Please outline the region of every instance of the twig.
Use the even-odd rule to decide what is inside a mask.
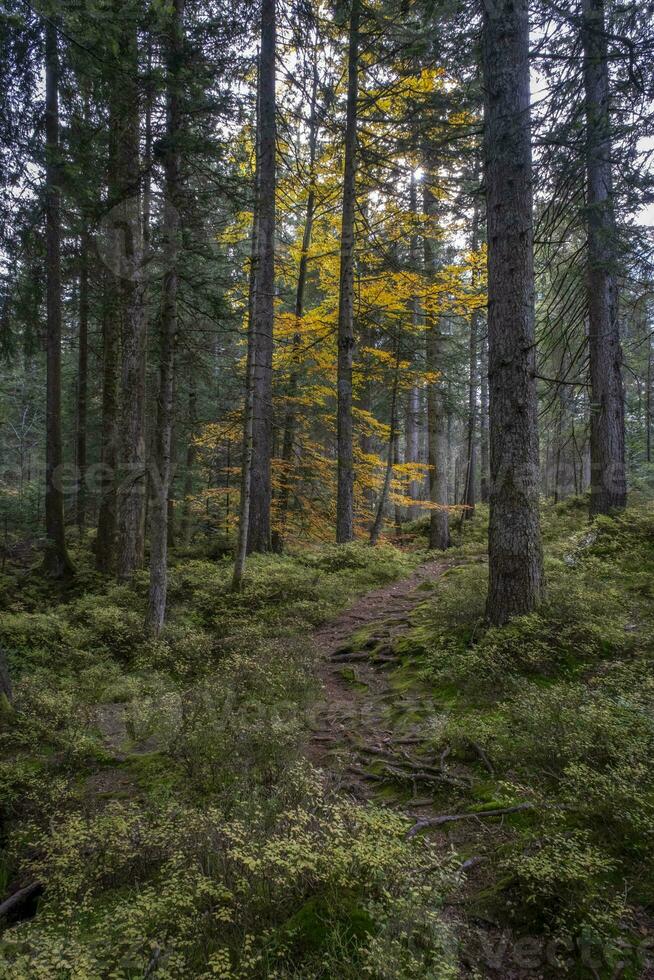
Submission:
[[[484,750],[481,745],[474,741],[470,743],[474,749],[477,753],[482,762],[488,771],[491,775],[495,775],[495,769],[493,765]]]

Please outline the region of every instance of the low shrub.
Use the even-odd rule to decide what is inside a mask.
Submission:
[[[19,672],[30,666],[39,667],[74,660],[79,638],[76,633],[64,619],[57,614],[17,612],[3,614],[0,618],[0,645],[6,653],[12,673]]]
[[[193,792],[220,798],[225,805],[247,797],[266,796],[279,780],[288,764],[299,755],[307,725],[306,709],[315,693],[312,668],[312,651],[304,642],[287,640],[283,647],[272,642],[264,649],[251,654],[241,651],[228,654],[210,676],[187,687],[175,687],[152,697],[142,697],[129,708],[130,727],[137,740],[153,739],[160,751],[181,767]]]
[[[553,831],[548,835],[540,837],[524,850],[517,850],[503,862],[503,870],[514,875],[514,892],[519,897],[520,920],[535,916],[539,926],[557,935],[577,936],[582,932],[599,937],[605,937],[616,934],[626,911],[624,897],[615,887],[616,863],[605,850],[597,847],[589,833],[579,830],[569,832]]]
[[[304,766],[289,774],[303,803],[286,805],[268,823],[255,815],[227,820],[215,806],[172,805],[162,810],[115,803],[90,820],[72,816],[37,843],[40,853],[33,870],[45,884],[45,898],[38,918],[10,930],[0,945],[0,971],[17,979],[126,978],[153,971],[163,978],[334,977],[453,978],[457,975],[452,940],[439,912],[443,897],[455,878],[450,861],[424,842],[406,842],[406,821],[383,809],[328,800],[320,791],[318,777]]]
[[[434,753],[447,749],[454,773],[461,764],[474,773],[468,793],[461,787],[456,805],[461,810],[490,801],[494,807],[526,802],[533,808],[507,818],[490,853],[494,883],[487,892],[495,914],[510,911],[514,926],[553,934],[571,941],[587,935],[618,956],[619,941],[633,924],[634,906],[639,902],[651,909],[654,842],[654,776],[650,762],[654,751],[654,610],[651,599],[654,576],[654,517],[651,510],[629,511],[615,518],[600,518],[579,530],[584,513],[576,500],[545,511],[545,537],[553,542],[547,562],[547,597],[537,610],[500,628],[489,628],[484,619],[486,569],[477,565],[447,573],[414,616],[411,632],[397,646],[405,657],[419,659],[421,680],[454,692],[444,726],[435,729]]]

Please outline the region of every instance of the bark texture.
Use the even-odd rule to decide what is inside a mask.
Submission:
[[[529,26],[527,0],[486,0],[484,13],[483,64],[485,99],[485,156],[488,234],[488,307],[490,414],[490,495],[488,616],[493,623],[502,624],[514,616],[532,611],[544,590],[538,502],[539,465],[535,369],[533,236],[529,69]]]
[[[352,396],[352,368],[354,345],[354,253],[357,153],[357,115],[359,52],[360,0],[352,0],[350,16],[348,62],[348,79],[340,257],[338,329],[337,400],[337,500],[336,539],[338,543],[345,543],[352,540],[354,535],[354,474]]]
[[[108,272],[104,277],[102,324],[102,403],[101,456],[102,468],[101,491],[95,551],[96,567],[101,573],[110,574],[115,568],[116,497],[115,473],[117,457],[118,384],[119,326],[111,301],[113,278]]]
[[[137,31],[133,19],[123,14],[120,19],[122,27],[119,43],[121,61],[126,67],[117,91],[119,126],[116,149],[117,184],[116,225],[122,251],[120,269],[121,333],[121,389],[122,393],[118,471],[118,499],[116,563],[118,578],[128,580],[142,563],[144,512],[146,485],[145,418],[145,373],[146,327],[139,161],[139,108]]]
[[[86,482],[87,454],[87,413],[88,391],[88,342],[89,308],[89,236],[85,229],[81,237],[80,246],[79,310],[78,361],[76,440],[77,489],[76,518],[78,529],[83,532],[86,520],[87,491]]]
[[[475,512],[477,472],[477,398],[478,362],[479,312],[475,309],[470,316],[469,358],[468,401],[467,437],[467,459],[466,468],[463,519],[473,519]],[[474,206],[471,241],[471,249],[474,253],[479,248],[479,207],[477,199]],[[476,277],[473,277],[473,287],[477,287]]]
[[[624,394],[622,374],[622,354],[618,322],[617,239],[613,200],[609,99],[610,95],[604,7],[604,0],[582,0],[586,123],[588,294],[590,385],[591,515],[610,513],[626,506]]]
[[[178,329],[178,274],[181,198],[180,145],[182,133],[182,104],[181,77],[184,44],[183,31],[184,0],[173,0],[167,56],[167,110],[165,172],[165,250],[166,268],[164,278],[160,330],[160,370],[154,462],[152,470],[150,516],[150,580],[147,622],[155,636],[161,631],[165,620],[167,589],[167,561],[170,525],[171,452],[172,444],[175,363]]]
[[[59,134],[57,32],[53,20],[47,20],[45,28],[46,139],[46,290],[47,312],[46,347],[47,381],[46,387],[46,476],[45,499],[46,543],[43,569],[50,575],[60,578],[72,573],[72,565],[67,553],[64,519],[62,434],[61,429],[61,324],[62,320],[61,297],[61,178]]]
[[[276,120],[275,72],[276,26],[275,0],[262,0],[261,25],[261,47],[259,67],[259,94],[257,219],[258,223],[256,277],[253,302],[252,343],[252,446],[247,551],[264,552],[271,549],[271,502],[272,496],[271,473],[273,419],[272,394],[272,369],[274,301],[276,157]]]
[[[489,433],[488,404],[488,366],[487,343],[486,338],[482,338],[480,348],[480,498],[482,503],[488,503],[489,490],[488,486],[489,480]]]
[[[440,318],[427,303],[426,314],[426,367],[429,372],[440,376],[429,382],[427,392],[427,417],[429,477],[429,497],[432,508],[430,515],[429,548],[444,550],[450,547],[448,499],[448,403],[446,386],[443,378],[445,339]],[[427,276],[433,275],[436,267],[433,240],[428,226],[423,242],[425,271]],[[435,221],[435,200],[428,184],[429,174],[425,176],[423,208],[432,225]]]

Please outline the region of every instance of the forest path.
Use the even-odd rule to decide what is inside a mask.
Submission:
[[[410,629],[412,612],[428,598],[437,581],[460,561],[440,559],[421,564],[411,576],[365,595],[313,634],[320,655],[318,670],[325,697],[318,706],[307,751],[310,759],[324,769],[336,787],[363,799],[375,799],[400,808],[413,817],[429,812],[435,802],[433,790],[458,781],[442,758],[434,759],[430,746],[437,740],[440,723],[447,715],[447,706],[442,706],[398,652],[396,643]]]
[[[324,689],[324,700],[317,706],[307,756],[321,768],[329,785],[362,801],[369,801],[394,809],[414,822],[408,833],[427,832],[445,855],[459,854],[462,877],[443,912],[455,931],[460,952],[461,977],[485,976],[491,980],[535,980],[543,976],[541,969],[523,968],[512,952],[517,937],[476,904],[475,894],[493,886],[492,856],[504,833],[504,809],[493,810],[494,820],[486,819],[492,812],[472,813],[471,804],[485,803],[485,798],[476,798],[474,787],[484,776],[493,783],[494,774],[483,752],[471,765],[462,763],[444,739],[446,726],[456,705],[456,691],[435,688],[428,675],[421,675],[420,652],[414,642],[403,649],[403,639],[413,625],[414,613],[449,570],[468,562],[486,561],[485,554],[465,558],[443,558],[420,565],[411,576],[360,598],[337,618],[321,627],[313,636],[320,653],[318,672]]]

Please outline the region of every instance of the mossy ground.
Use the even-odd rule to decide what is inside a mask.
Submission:
[[[643,504],[618,517],[587,523],[583,501],[572,500],[544,512],[548,597],[536,613],[515,620],[503,630],[488,628],[484,618],[486,568],[474,563],[452,568],[414,613],[410,629],[395,645],[403,661],[391,683],[395,689],[409,690],[415,678],[430,685],[439,702],[431,750],[433,760],[447,752],[447,767],[464,777],[458,785],[442,787],[435,797],[440,812],[479,812],[527,802],[532,808],[500,817],[450,824],[431,831],[479,858],[464,887],[465,907],[511,929],[512,935],[536,937],[539,954],[533,957],[535,974],[595,976],[642,976],[652,938],[652,844],[654,840],[654,776],[649,762],[654,746],[654,604],[654,510]],[[546,937],[574,950],[566,967],[544,955]]]
[[[77,582],[56,595],[38,576],[10,571],[0,588],[0,642],[7,651],[15,685],[15,708],[2,716],[0,892],[38,877],[45,885],[34,919],[7,928],[0,942],[0,970],[15,978],[140,977],[148,970],[162,977],[450,978],[462,971],[481,976],[615,976],[640,976],[654,910],[652,847],[654,832],[654,677],[654,514],[645,504],[588,526],[584,501],[571,500],[543,512],[549,597],[538,611],[498,631],[485,625],[485,508],[460,531],[442,577],[416,583],[412,611],[388,612],[350,629],[342,653],[364,653],[365,669],[342,662],[348,696],[371,706],[391,759],[370,750],[372,736],[362,727],[349,733],[348,750],[374,779],[366,785],[367,804],[331,796],[303,755],[318,688],[313,631],[355,597],[406,576],[427,556],[421,549],[423,522],[414,524],[415,551],[357,545],[252,560],[243,592],[229,592],[230,562],[191,554],[175,556],[170,583],[171,617],[164,636],[154,643],[142,629],[147,583],[141,574],[131,586],[106,585],[90,568],[90,553],[80,544]],[[410,822],[433,813],[476,813],[476,817],[406,837]],[[483,814],[527,801],[530,809],[493,818]],[[334,746],[334,765],[342,766],[341,746]]]
[[[438,910],[454,871],[440,856],[405,842],[406,822],[368,806],[329,797],[317,772],[304,758],[304,745],[317,689],[312,631],[357,596],[409,574],[419,560],[418,554],[355,545],[251,560],[242,592],[230,592],[230,562],[193,555],[174,556],[170,580],[170,619],[164,635],[155,642],[143,630],[147,583],[142,574],[129,586],[107,584],[90,570],[91,555],[81,546],[75,557],[80,576],[69,588],[55,592],[35,574],[12,572],[2,582],[0,640],[7,653],[16,692],[12,711],[3,715],[0,733],[0,891],[4,894],[36,878],[44,891],[27,922],[9,922],[0,941],[0,976],[46,980],[142,977],[153,972],[162,977],[351,977],[379,974],[377,963],[408,963],[406,976],[453,976],[453,958]]]

